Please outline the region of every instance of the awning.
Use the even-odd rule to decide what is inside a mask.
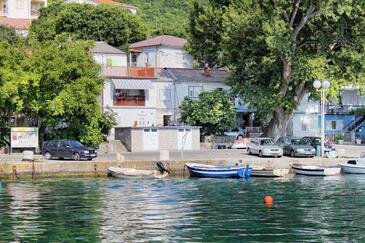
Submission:
[[[143,79],[112,79],[112,81],[115,87],[115,89],[126,89],[145,90],[152,89],[153,87],[151,80]]]

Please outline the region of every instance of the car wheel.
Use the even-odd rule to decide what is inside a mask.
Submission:
[[[73,160],[77,161],[80,160],[80,154],[78,153],[74,153],[72,157],[73,159]]]
[[[259,157],[263,157],[262,151],[260,149],[259,153]]]
[[[247,152],[249,155],[252,155],[252,153],[250,149],[248,147]]]
[[[53,159],[52,158],[52,156],[50,152],[46,152],[45,155],[44,155],[47,160]]]
[[[291,150],[290,155],[291,157],[295,157],[295,155],[294,150]]]

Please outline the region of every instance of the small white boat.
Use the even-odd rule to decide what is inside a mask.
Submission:
[[[344,173],[355,174],[365,174],[365,153],[362,153],[359,158],[350,160],[346,163],[348,164],[339,164],[341,167]]]
[[[265,168],[253,168],[251,174],[252,177],[283,177],[289,174],[289,169],[279,168],[281,169]]]
[[[132,178],[159,178],[157,179],[163,178],[169,175],[172,171],[170,167],[168,166],[165,167],[161,162],[157,162],[155,166],[157,170],[143,170],[131,168],[111,167],[108,168],[107,171],[109,175],[114,177],[117,178],[123,179]]]
[[[341,171],[341,167],[330,167],[320,166],[308,165],[298,164],[296,163],[291,165],[295,172],[295,174],[301,175],[314,176],[323,176],[338,175]]]

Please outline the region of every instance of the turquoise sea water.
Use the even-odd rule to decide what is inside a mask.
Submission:
[[[250,182],[234,179],[194,179],[172,178],[161,180],[129,180],[80,178],[68,179],[46,179],[31,181],[3,182],[0,191],[0,242],[144,242],[149,241],[162,242],[216,242],[220,241],[263,242],[365,242],[365,176],[347,175],[324,178],[296,176],[284,179],[251,178]],[[275,201],[272,207],[264,206],[263,199],[265,195],[272,195]]]

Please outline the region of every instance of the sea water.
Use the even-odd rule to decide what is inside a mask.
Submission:
[[[33,241],[50,242],[130,242],[137,241],[202,242],[233,241],[248,242],[252,241],[271,242],[301,242],[305,241],[316,242],[365,242],[365,176],[357,175],[346,176],[318,177],[293,176],[288,178],[253,178],[249,181],[234,179],[195,179],[173,178],[158,180],[140,179],[122,180],[106,178],[97,179],[89,178],[49,179],[9,182],[3,182],[0,192],[0,242],[29,242]],[[273,206],[266,206],[262,200],[267,195],[273,196]]]

